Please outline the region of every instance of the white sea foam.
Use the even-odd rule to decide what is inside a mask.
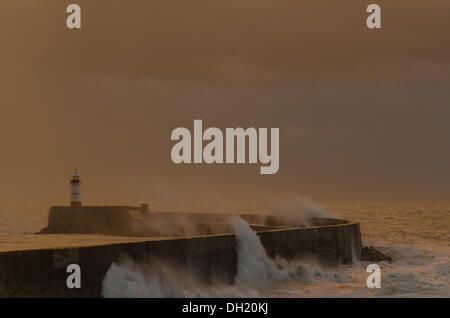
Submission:
[[[289,281],[310,282],[325,278],[336,279],[335,275],[325,274],[315,262],[311,261],[310,263],[301,261],[289,262],[281,258],[270,259],[256,234],[245,221],[239,218],[235,218],[234,223],[235,234],[237,242],[237,253],[238,257],[237,272],[234,285],[208,286],[197,281],[185,270],[161,263],[149,265],[138,264],[128,259],[122,264],[112,264],[103,281],[102,296],[107,297],[257,297],[269,287],[277,286],[281,287],[280,283]]]

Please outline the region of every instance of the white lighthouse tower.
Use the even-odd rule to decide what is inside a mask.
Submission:
[[[78,173],[78,169],[74,169],[74,174],[71,178],[70,182],[71,190],[71,206],[81,206],[81,181]]]

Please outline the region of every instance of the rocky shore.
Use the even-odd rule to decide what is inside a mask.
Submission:
[[[386,261],[390,263],[394,261],[391,257],[377,250],[372,246],[368,247],[364,246],[361,250],[361,261],[366,261],[377,262]]]

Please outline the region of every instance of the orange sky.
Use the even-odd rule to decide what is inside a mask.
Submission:
[[[84,199],[88,201],[147,201],[166,208],[215,209],[217,205],[224,207],[259,206],[300,193],[316,200],[428,200],[449,201],[450,185],[450,124],[450,18],[450,2],[445,0],[376,1],[382,6],[382,29],[374,31],[365,27],[365,9],[370,1],[291,1],[245,0],[135,1],[76,0],[83,10],[82,31],[68,30],[65,26],[67,0],[18,1],[0,0],[0,172],[2,197],[9,199],[61,201],[68,199],[68,176],[71,168],[79,167],[84,183]],[[191,128],[194,119],[203,119],[204,126],[227,127],[280,127],[280,172],[271,176],[260,175],[258,165],[176,166],[170,161],[170,132],[179,125]]]

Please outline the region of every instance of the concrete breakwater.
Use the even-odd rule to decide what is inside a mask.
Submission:
[[[143,204],[139,207],[128,206],[54,206],[49,209],[48,226],[39,233],[48,234],[97,234],[142,237],[164,237],[221,234],[233,233],[232,220],[237,216],[243,219],[256,231],[297,227],[305,227],[305,225],[285,216],[264,214],[207,213],[183,212],[149,212],[147,204]],[[341,224],[349,222],[340,219],[312,218],[307,220],[309,225],[318,226]]]
[[[0,297],[100,297],[103,279],[112,262],[120,262],[122,256],[128,256],[138,262],[164,261],[173,266],[179,266],[189,271],[196,278],[207,283],[221,282],[232,283],[236,274],[237,262],[236,242],[234,234],[217,234],[175,238],[169,239],[165,238],[149,241],[74,248],[0,252]],[[337,222],[341,224],[296,228],[287,228],[258,231],[258,235],[269,256],[273,257],[278,256],[288,259],[293,259],[311,256],[317,258],[320,262],[333,265],[349,264],[355,259],[359,259],[361,250],[361,237],[359,223]],[[66,284],[67,276],[66,269],[69,264],[78,264],[81,269],[82,285],[80,289],[69,289]]]
[[[255,230],[274,229],[291,225],[288,220],[282,218],[269,215],[243,214],[236,214],[169,212],[150,212],[144,203],[141,207],[125,206],[81,206],[77,207],[67,206],[54,206],[49,209],[48,226],[40,233],[69,234],[97,234],[141,237],[145,236],[158,237],[196,235],[222,234],[234,232],[231,225],[233,217],[238,216],[246,220]]]

